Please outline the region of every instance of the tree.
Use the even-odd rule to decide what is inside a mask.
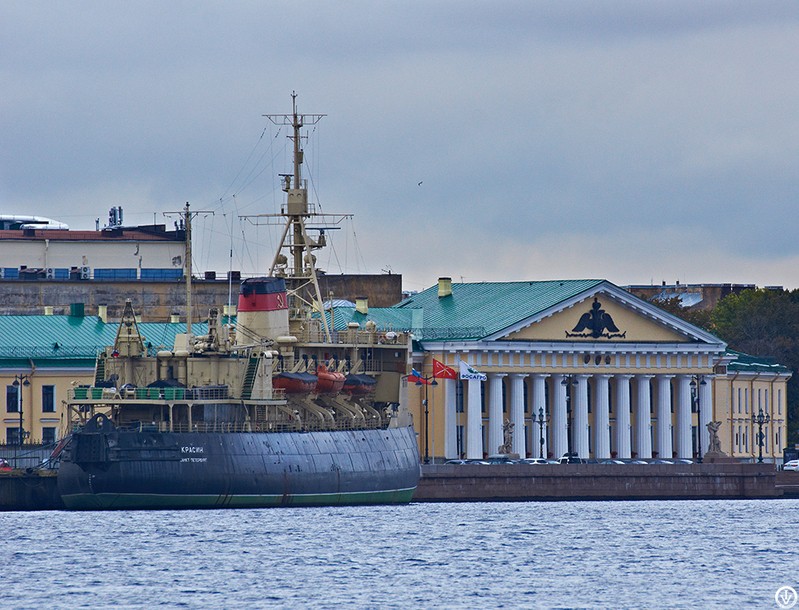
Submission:
[[[684,320],[689,323],[709,331],[712,324],[710,311],[703,309],[687,308],[682,305],[680,298],[675,296],[667,299],[655,298],[650,299],[650,302],[663,310],[676,316]]]
[[[792,370],[793,375],[788,384],[787,403],[788,442],[799,442],[799,376],[797,372],[799,365],[799,291],[771,290],[758,289],[729,295],[720,301],[711,314],[711,331],[725,341],[733,349],[760,357],[768,357]]]

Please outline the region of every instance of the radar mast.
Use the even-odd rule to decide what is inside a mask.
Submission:
[[[331,330],[325,315],[322,295],[319,285],[316,258],[313,252],[326,246],[326,230],[334,229],[353,214],[323,214],[318,212],[315,205],[309,203],[307,183],[302,177],[302,167],[304,156],[302,145],[302,128],[319,122],[326,114],[305,114],[297,111],[297,93],[292,91],[292,114],[263,114],[277,127],[290,127],[291,133],[287,136],[293,143],[293,174],[280,174],[283,183],[282,189],[286,194],[286,201],[278,214],[243,216],[255,224],[283,225],[281,237],[269,270],[269,276],[286,278],[288,294],[290,322],[308,319],[308,309],[318,311],[327,341],[331,341]],[[311,238],[308,231],[318,231],[318,239]],[[289,257],[282,253],[287,250]]]

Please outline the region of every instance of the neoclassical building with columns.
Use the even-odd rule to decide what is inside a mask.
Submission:
[[[719,338],[674,316],[604,280],[455,283],[442,277],[437,285],[406,299],[392,310],[407,310],[415,338],[414,365],[427,379],[433,376],[433,359],[458,371],[461,361],[483,374],[474,379],[436,379],[435,385],[408,385],[408,398],[415,415],[421,454],[433,460],[480,457],[497,453],[510,435],[513,452],[523,456],[559,457],[569,451],[585,458],[692,458],[710,449],[709,421],[720,422],[718,434],[723,450],[739,458],[751,458],[757,454],[759,429],[750,422],[755,410],[753,376],[728,373],[728,366],[737,359]],[[764,408],[772,420],[764,431],[767,457],[780,457],[785,437],[786,384],[791,372],[780,366],[762,379],[757,407]],[[748,387],[745,406],[741,387]]]

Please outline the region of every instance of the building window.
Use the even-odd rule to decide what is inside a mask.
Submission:
[[[6,390],[6,409],[8,413],[18,413],[19,397],[19,388],[15,386],[11,385],[7,385]]]
[[[464,437],[464,426],[459,424],[456,428],[456,450],[459,458],[465,458]]]
[[[55,386],[51,385],[42,385],[42,412],[49,413],[55,413]]]
[[[464,381],[460,381],[460,382],[456,384],[456,413],[464,413]]]
[[[11,427],[6,429],[6,445],[19,445],[19,428],[15,427]]]
[[[46,445],[49,444],[54,444],[56,441],[56,427],[42,427],[42,443]]]

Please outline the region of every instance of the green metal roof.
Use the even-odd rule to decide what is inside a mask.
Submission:
[[[733,361],[728,364],[728,372],[740,372],[781,374],[783,375],[792,373],[791,369],[783,365],[777,363],[771,358],[754,356],[728,349],[726,355],[736,357]]]
[[[582,280],[565,280],[509,282],[453,283],[451,296],[439,298],[437,285],[406,299],[396,306],[399,310],[413,308],[424,310],[421,324],[415,324],[414,332],[420,339],[480,339],[500,331],[597,286],[606,280],[586,279]]]
[[[333,331],[345,331],[349,322],[357,322],[361,328],[365,328],[365,323],[370,320],[375,323],[379,331],[410,331],[412,326],[413,311],[409,309],[403,310],[392,308],[378,308],[370,307],[367,314],[360,313],[353,307],[333,307]],[[331,318],[329,310],[326,315],[329,322]]]
[[[119,322],[105,323],[97,316],[35,315],[0,315],[0,365],[10,366],[18,362],[27,363],[32,358],[37,364],[46,362],[51,366],[75,366],[77,361],[93,360],[98,352],[114,343]],[[175,334],[185,333],[185,323],[159,323],[145,322],[139,324],[139,331],[153,348],[173,347]],[[207,323],[194,323],[191,328],[195,334],[207,333]]]

